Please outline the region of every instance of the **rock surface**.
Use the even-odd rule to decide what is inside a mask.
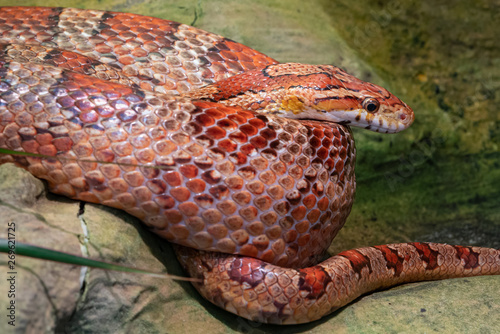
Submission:
[[[432,5],[416,1],[405,2],[335,1],[317,0],[305,7],[302,1],[157,1],[126,0],[90,1],[65,1],[65,6],[123,11],[172,19],[223,35],[252,47],[281,61],[336,64],[363,78],[385,86],[412,106],[416,113],[416,123],[407,131],[392,137],[356,130],[358,191],[351,217],[331,248],[331,253],[355,247],[406,241],[428,241],[500,247],[499,168],[500,121],[498,117],[500,71],[496,27],[487,23],[498,21],[498,12],[489,1],[478,4],[462,1]],[[368,333],[441,332],[494,333],[500,326],[500,277],[483,277],[411,284],[366,296],[330,316],[311,324],[287,327],[270,326],[250,322],[220,310],[201,299],[189,284],[138,275],[104,271],[18,257],[17,333],[126,333],[182,333],[186,332],[225,333],[305,332]],[[80,203],[45,193],[42,182],[11,165],[0,166],[0,238],[5,238],[7,222],[14,221],[18,227],[16,240],[67,252],[155,271],[182,274],[167,243],[149,233],[138,221],[118,211],[87,204],[79,217]],[[0,254],[0,310],[7,304],[6,255]],[[60,0],[24,1],[23,5],[61,6]],[[1,312],[0,333],[14,332]],[[0,5],[19,5],[18,1],[0,0]]]

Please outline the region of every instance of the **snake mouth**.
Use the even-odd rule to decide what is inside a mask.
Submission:
[[[315,109],[306,110],[298,114],[284,113],[283,116],[287,118],[314,121],[327,121],[343,125],[347,125],[365,129],[376,132],[383,133],[395,133],[400,132],[408,128],[414,122],[414,114],[410,107],[402,107],[396,111],[386,112],[369,113],[362,109],[335,111],[319,111]]]
[[[395,133],[400,132],[408,128],[414,122],[414,115],[412,110],[408,107],[402,108],[394,112],[386,113],[381,113],[379,112],[374,114],[368,113],[362,109],[347,111],[342,111],[342,113],[335,118],[340,120],[335,120],[337,123],[346,124],[376,132],[383,133]]]

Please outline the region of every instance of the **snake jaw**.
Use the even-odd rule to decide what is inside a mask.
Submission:
[[[325,81],[317,80],[311,82],[306,86],[294,86],[280,91],[282,96],[270,93],[276,103],[266,107],[266,112],[277,113],[284,117],[296,119],[310,119],[326,121],[355,126],[377,132],[386,133],[396,133],[408,128],[414,120],[413,110],[406,104],[384,88],[374,84],[363,81],[346,73],[335,67],[329,66],[318,66],[318,71],[323,70],[332,76]],[[280,111],[271,111],[278,108]],[[272,65],[277,68],[280,65]]]
[[[338,89],[331,92],[323,92],[315,95],[312,100],[313,102],[308,106],[317,112],[315,118],[349,125],[367,129],[371,131],[385,133],[394,133],[402,131],[408,128],[414,122],[414,112],[408,105],[381,87],[370,83],[365,83],[365,89],[361,91],[357,91],[352,87],[349,95],[340,94]]]
[[[381,101],[379,108],[373,112],[367,111],[358,100],[351,100],[339,99],[335,96],[330,97],[323,94],[315,97],[316,98],[294,96],[283,99],[280,108],[280,114],[284,117],[295,119],[312,119],[333,122],[367,129],[371,131],[383,133],[396,133],[406,129],[414,122],[414,115],[413,110],[402,101],[391,95],[391,99],[396,101],[390,101],[377,97],[377,101]],[[315,101],[310,103],[307,101]]]
[[[342,117],[347,120],[348,124],[354,126],[364,128],[375,132],[386,133],[396,133],[407,129],[412,123],[414,119],[413,114],[408,117],[406,112],[394,112],[391,116],[370,114],[363,109],[357,109],[359,110],[347,111],[342,114]]]

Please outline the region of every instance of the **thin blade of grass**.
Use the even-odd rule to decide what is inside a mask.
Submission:
[[[100,269],[117,271],[144,274],[155,277],[194,282],[200,282],[200,280],[198,279],[167,274],[150,272],[145,270],[128,267],[102,261],[95,260],[75,255],[49,249],[24,243],[16,242],[9,247],[9,240],[5,239],[0,239],[0,252],[7,253],[14,251],[16,255],[18,255],[57,262],[82,266],[86,266]]]

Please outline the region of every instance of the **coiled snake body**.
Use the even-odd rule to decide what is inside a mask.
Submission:
[[[406,104],[382,88],[355,78],[336,67],[278,63],[265,55],[227,39],[179,23],[131,14],[60,8],[6,7],[0,9],[0,147],[39,155],[35,156],[0,155],[0,163],[13,162],[48,182],[51,191],[71,198],[120,208],[137,217],[156,233],[175,243],[179,259],[190,275],[202,279],[195,286],[205,298],[229,311],[252,320],[282,324],[301,323],[316,320],[367,292],[405,282],[500,273],[500,251],[486,248],[420,243],[387,245],[345,251],[317,265],[322,255],[346,220],[352,205],[355,187],[354,169],[355,147],[349,124],[380,132],[398,132],[413,122],[413,112]]]

